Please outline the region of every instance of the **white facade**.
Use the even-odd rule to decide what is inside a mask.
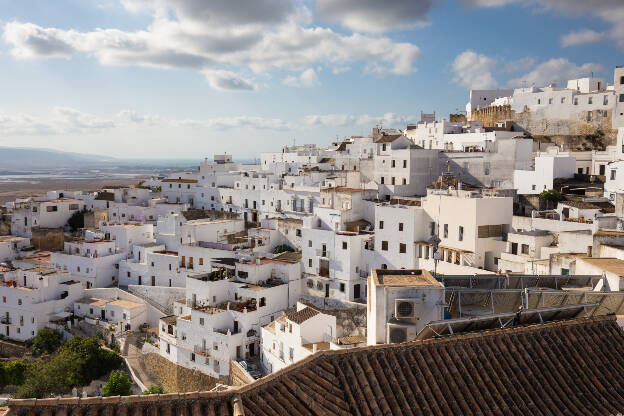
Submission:
[[[376,269],[371,272],[369,279],[369,295],[367,305],[367,345],[402,342],[413,340],[418,332],[430,322],[443,319],[445,296],[444,286],[425,270],[415,269],[384,270]]]
[[[0,275],[2,279],[0,287],[0,333],[7,338],[23,341],[33,338],[39,330],[45,327],[49,321],[57,319],[70,311],[72,303],[81,297],[83,292],[82,285],[77,281],[72,279],[70,274],[47,268],[38,267],[30,269],[14,269],[0,268]]]
[[[538,194],[544,191],[554,189],[554,180],[560,178],[573,178],[576,170],[576,161],[574,157],[554,156],[539,156],[535,158],[535,170],[514,170],[514,188],[521,194]]]
[[[318,351],[330,349],[330,344],[336,337],[336,317],[325,314],[314,308],[298,303],[296,312],[285,314],[261,328],[261,362],[266,373],[273,373]]]

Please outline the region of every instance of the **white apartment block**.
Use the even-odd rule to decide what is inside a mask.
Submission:
[[[14,236],[12,235],[8,235],[6,236],[0,236],[0,262],[10,261],[17,257],[22,249],[30,246],[30,240],[27,238]]]
[[[163,357],[185,367],[195,369],[216,378],[226,378],[229,373],[229,361],[260,356],[260,331],[262,327],[278,317],[281,311],[295,305],[300,295],[300,256],[295,253],[286,253],[273,258],[240,259],[226,263],[229,267],[214,267],[212,272],[188,275],[186,285],[186,299],[177,302],[175,308],[176,316],[162,318],[159,326],[160,352]]]
[[[45,327],[50,321],[64,318],[70,310],[73,302],[83,296],[83,289],[81,283],[72,279],[71,274],[46,267],[37,267],[29,269],[11,269],[0,266],[0,329],[0,333],[7,338],[20,341],[24,341],[33,338],[39,330]]]
[[[32,200],[22,203],[16,204],[12,213],[11,224],[11,231],[13,235],[23,237],[32,238],[32,227],[45,228],[62,228],[66,225],[69,218],[76,212],[83,210],[85,207],[85,202],[74,198],[60,198],[62,199],[36,200]]]
[[[136,330],[147,321],[147,313],[145,303],[136,302],[124,299],[110,299],[90,297],[86,297],[76,300],[73,304],[73,311],[75,316],[88,319],[92,322],[105,323],[109,325],[113,325],[121,331],[127,331]]]
[[[117,286],[118,282],[118,274],[119,262],[127,257],[127,253],[121,252],[117,249],[114,241],[110,240],[80,240],[76,241],[65,242],[63,252],[51,252],[50,265],[58,270],[71,273],[73,278],[80,281],[85,288]]]

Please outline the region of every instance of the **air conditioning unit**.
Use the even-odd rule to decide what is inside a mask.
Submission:
[[[400,343],[410,341],[415,339],[417,334],[416,325],[405,324],[389,323],[387,325],[387,330],[386,343]]]
[[[395,319],[413,319],[419,315],[418,310],[421,303],[419,299],[395,299]]]

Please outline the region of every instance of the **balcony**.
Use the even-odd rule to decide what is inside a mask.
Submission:
[[[329,258],[330,256],[330,252],[327,250],[317,249],[316,254],[318,257]]]
[[[10,317],[3,317],[1,318],[0,319],[0,324],[10,325],[11,323],[12,322]]]
[[[210,357],[210,349],[207,347],[199,345],[195,345],[194,348],[194,352],[199,355],[207,357]]]

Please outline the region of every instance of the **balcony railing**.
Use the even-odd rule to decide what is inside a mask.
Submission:
[[[316,255],[320,257],[330,258],[330,252],[327,250],[318,249],[316,252]]]
[[[197,354],[204,356],[210,356],[210,349],[207,347],[206,347],[199,345],[195,345],[194,348],[194,352]]]
[[[11,324],[11,318],[9,317],[4,317],[0,318],[0,324],[4,324],[7,325]]]

